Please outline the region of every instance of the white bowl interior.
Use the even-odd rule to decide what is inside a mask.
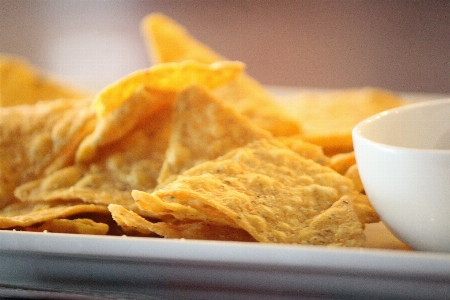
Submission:
[[[367,139],[377,143],[398,147],[422,149],[450,150],[450,99],[436,100],[409,105],[384,112],[374,116],[360,123],[356,128],[360,135]]]

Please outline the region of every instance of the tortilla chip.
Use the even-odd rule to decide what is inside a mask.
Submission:
[[[312,218],[307,227],[299,232],[300,238],[304,244],[322,245],[346,247],[361,247],[365,245],[365,237],[362,224],[358,218],[358,216],[355,212],[353,205],[349,196],[344,196],[333,204],[330,208]]]
[[[201,43],[191,36],[187,30],[163,14],[154,13],[147,16],[141,21],[141,32],[143,33],[149,54],[154,64],[169,62],[180,62],[186,60],[194,60],[205,63],[211,63],[216,61],[227,60],[220,56],[207,46]]]
[[[147,236],[152,236],[156,235],[167,238],[182,238],[187,239],[210,240],[241,241],[255,241],[246,231],[239,229],[221,225],[210,224],[203,222],[179,222],[175,223],[163,222],[159,222],[153,223],[145,219],[137,214],[118,205],[110,205],[109,208],[113,217],[122,228],[126,234],[130,235]]]
[[[15,194],[17,198],[27,202],[52,201],[58,199],[78,199],[88,203],[93,203],[107,205],[112,203],[119,204],[131,209],[136,207],[130,192],[135,188],[151,192],[156,185],[156,181],[164,159],[169,137],[170,113],[167,111],[158,113],[165,116],[159,119],[161,130],[154,130],[154,126],[151,122],[147,122],[149,129],[142,124],[117,141],[99,149],[98,159],[87,164],[77,164],[58,171],[50,175],[24,184],[16,189]]]
[[[40,102],[34,105],[14,106],[0,109],[0,208],[14,200],[13,191],[19,185],[49,174],[68,165],[73,162],[76,149],[83,138],[92,131],[95,123],[95,115],[90,108],[91,101],[87,99],[79,100],[68,100],[64,99],[47,102]]]
[[[367,196],[363,194],[355,192],[348,196],[351,198],[351,199],[353,203],[355,211],[358,216],[358,217],[362,224],[376,223],[380,221],[380,217],[379,216],[371,204]]]
[[[94,220],[83,218],[82,218],[72,220],[68,219],[55,219],[44,222],[43,224],[37,227],[33,228],[26,228],[25,231],[50,232],[63,233],[80,234],[103,235],[107,234],[109,230],[109,226],[107,224],[93,221]]]
[[[162,186],[173,179],[177,175],[191,167],[204,161],[212,159],[224,154],[231,149],[241,146],[258,139],[271,137],[270,133],[252,124],[249,120],[235,112],[234,110],[226,106],[214,97],[206,90],[201,87],[192,85],[181,92],[175,105],[172,131],[168,149],[167,148],[166,157],[158,179],[159,186]]]
[[[226,84],[218,88],[215,92],[216,96],[223,100],[230,106],[253,121],[256,125],[269,131],[276,136],[284,136],[298,134],[301,130],[297,121],[289,116],[275,101],[272,95],[266,91],[264,87],[245,73]],[[216,53],[207,46],[198,41],[188,33],[186,29],[174,21],[163,15],[159,14],[152,14],[143,19],[141,26],[148,48],[150,57],[152,57],[155,64],[173,62],[182,62],[188,60],[193,60],[205,63],[212,63],[225,60],[222,56]]]
[[[361,180],[359,173],[358,168],[356,164],[354,164],[347,169],[344,175],[349,178],[354,182],[355,190],[359,191],[360,192],[364,192],[364,187]]]
[[[294,117],[297,118],[302,126],[302,139],[309,142],[322,146],[327,155],[349,152],[353,151],[352,137],[351,134],[353,128],[361,121],[370,116],[385,110],[400,106],[405,103],[403,99],[391,92],[380,89],[368,88],[352,89],[326,92],[322,91],[318,92],[305,92],[294,95],[291,100],[291,111]]]
[[[284,137],[276,137],[276,139],[284,145],[305,158],[310,159],[319,164],[324,165],[330,165],[330,158],[324,154],[322,147],[311,143],[306,142],[301,139],[299,135],[294,136]]]
[[[143,86],[153,89],[177,93],[190,84],[199,84],[211,89],[215,88],[231,80],[243,71],[244,67],[244,63],[225,61],[210,64],[206,64],[194,61],[185,61],[179,63],[175,62],[171,63],[158,64],[148,69],[137,71],[114,83],[106,87],[96,95],[93,105],[99,117],[103,117],[118,107],[134,93],[138,87]]]
[[[27,61],[22,58],[10,55],[0,54],[0,107],[28,104],[34,104],[41,100],[53,100],[62,98],[67,99],[73,99],[86,97],[88,93],[55,79],[50,74],[45,74],[29,64]]]
[[[193,208],[209,216],[210,212],[215,210],[228,216],[238,227],[248,232],[256,240],[262,242],[297,243],[315,243],[316,241],[302,238],[302,232],[308,232],[313,219],[327,210],[342,197],[352,192],[353,184],[349,179],[328,168],[300,156],[275,140],[259,140],[248,145],[231,151],[217,159],[200,164],[184,172],[174,181],[152,193],[150,197],[158,197],[162,202],[175,203]],[[356,228],[353,223],[359,221],[351,206],[344,213],[349,216],[341,219],[346,221],[339,225],[348,228]],[[360,245],[363,240],[362,226],[360,222],[357,231],[349,236],[350,241],[345,245]],[[329,245],[342,243],[340,235],[333,235],[325,241]],[[222,219],[212,216],[209,223],[226,225]],[[134,199],[141,201],[140,194],[133,192]],[[192,220],[191,215],[185,218]],[[318,241],[322,244],[323,240]]]
[[[344,153],[339,153],[332,156],[331,157],[329,161],[329,166],[337,172],[343,175],[347,172],[348,168],[349,168],[357,163],[356,162],[355,154],[352,150],[352,152]]]
[[[163,201],[154,195],[143,191],[133,190],[131,196],[135,199],[138,206],[142,211],[150,212],[157,218],[162,220],[167,218],[168,216],[180,220],[197,220],[205,222],[212,222],[226,226],[238,228],[239,226],[235,223],[233,219],[228,216],[223,212],[212,207],[204,206],[201,211],[193,207],[175,202],[169,202]],[[178,195],[183,198],[186,194],[182,190]]]
[[[298,121],[288,115],[284,109],[276,102],[273,96],[260,85],[257,81],[246,75],[242,74],[224,85],[214,90],[214,94],[220,99],[240,113],[247,117],[258,126],[269,131],[276,136],[288,136],[300,133],[301,129]]]
[[[135,236],[156,236],[153,230],[149,228],[148,224],[153,224],[139,215],[127,209],[120,205],[114,204],[109,204],[108,208],[113,218],[122,229],[126,235]]]
[[[124,137],[140,123],[144,123],[145,129],[147,133],[159,131],[164,131],[171,114],[172,107],[175,97],[175,93],[161,90],[152,90],[141,86],[126,100],[117,108],[105,117],[99,118],[95,130],[83,140],[77,150],[76,159],[76,163],[87,163],[95,159],[98,154],[99,149]]]
[[[21,201],[16,201],[6,206],[0,210],[0,217],[11,217],[19,215],[24,215],[36,210],[46,209],[56,205],[58,204],[45,202],[33,203],[35,204],[31,205],[29,203],[19,202]],[[74,203],[71,204],[81,204],[78,202]],[[58,203],[62,204],[66,205],[66,203]]]
[[[83,213],[96,213],[103,214],[108,213],[107,207],[102,205],[84,204],[77,204],[65,203],[63,204],[59,204],[55,206],[51,206],[46,208],[35,209],[25,214],[17,215],[6,217],[4,216],[0,217],[0,229],[6,229],[16,227],[28,227],[40,223],[59,218],[67,218],[67,217]]]

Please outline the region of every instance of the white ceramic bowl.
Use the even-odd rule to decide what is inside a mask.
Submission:
[[[353,130],[353,141],[356,158],[361,178],[367,195],[383,221],[398,238],[417,250],[422,250],[444,252],[450,252],[450,99],[444,99],[410,104],[402,107],[389,110],[373,116],[359,123]]]

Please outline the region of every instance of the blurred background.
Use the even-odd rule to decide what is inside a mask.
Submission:
[[[144,16],[153,12],[162,12],[184,26],[197,38],[228,58],[245,62],[249,73],[263,83],[269,85],[293,86],[317,88],[340,88],[370,86],[380,87],[403,92],[450,93],[450,1],[248,1],[242,0],[212,1],[110,1],[89,0],[65,1],[47,0],[33,1],[0,0],[0,51],[23,56],[36,66],[60,75],[64,78],[89,89],[98,89],[135,70],[150,66],[144,42],[140,34],[139,23]]]

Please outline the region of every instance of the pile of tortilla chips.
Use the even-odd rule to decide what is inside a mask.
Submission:
[[[264,87],[245,73],[245,65],[240,62],[227,60],[195,39],[183,28],[163,15],[153,14],[143,19],[142,28],[154,65],[146,70],[139,70],[104,88],[93,96],[73,97],[55,92],[29,101],[14,100],[11,92],[2,93],[4,106],[0,110],[0,229],[15,230],[196,239],[364,247],[364,224],[380,221],[364,193],[348,136],[354,123],[365,116],[402,103],[396,96],[384,100],[384,92],[364,89],[360,92],[342,91],[337,97],[327,94],[318,101],[317,96],[299,99],[299,111],[292,112],[281,106]],[[25,81],[18,77],[16,84],[10,80],[9,84],[23,85]],[[355,112],[354,102],[362,107]]]

